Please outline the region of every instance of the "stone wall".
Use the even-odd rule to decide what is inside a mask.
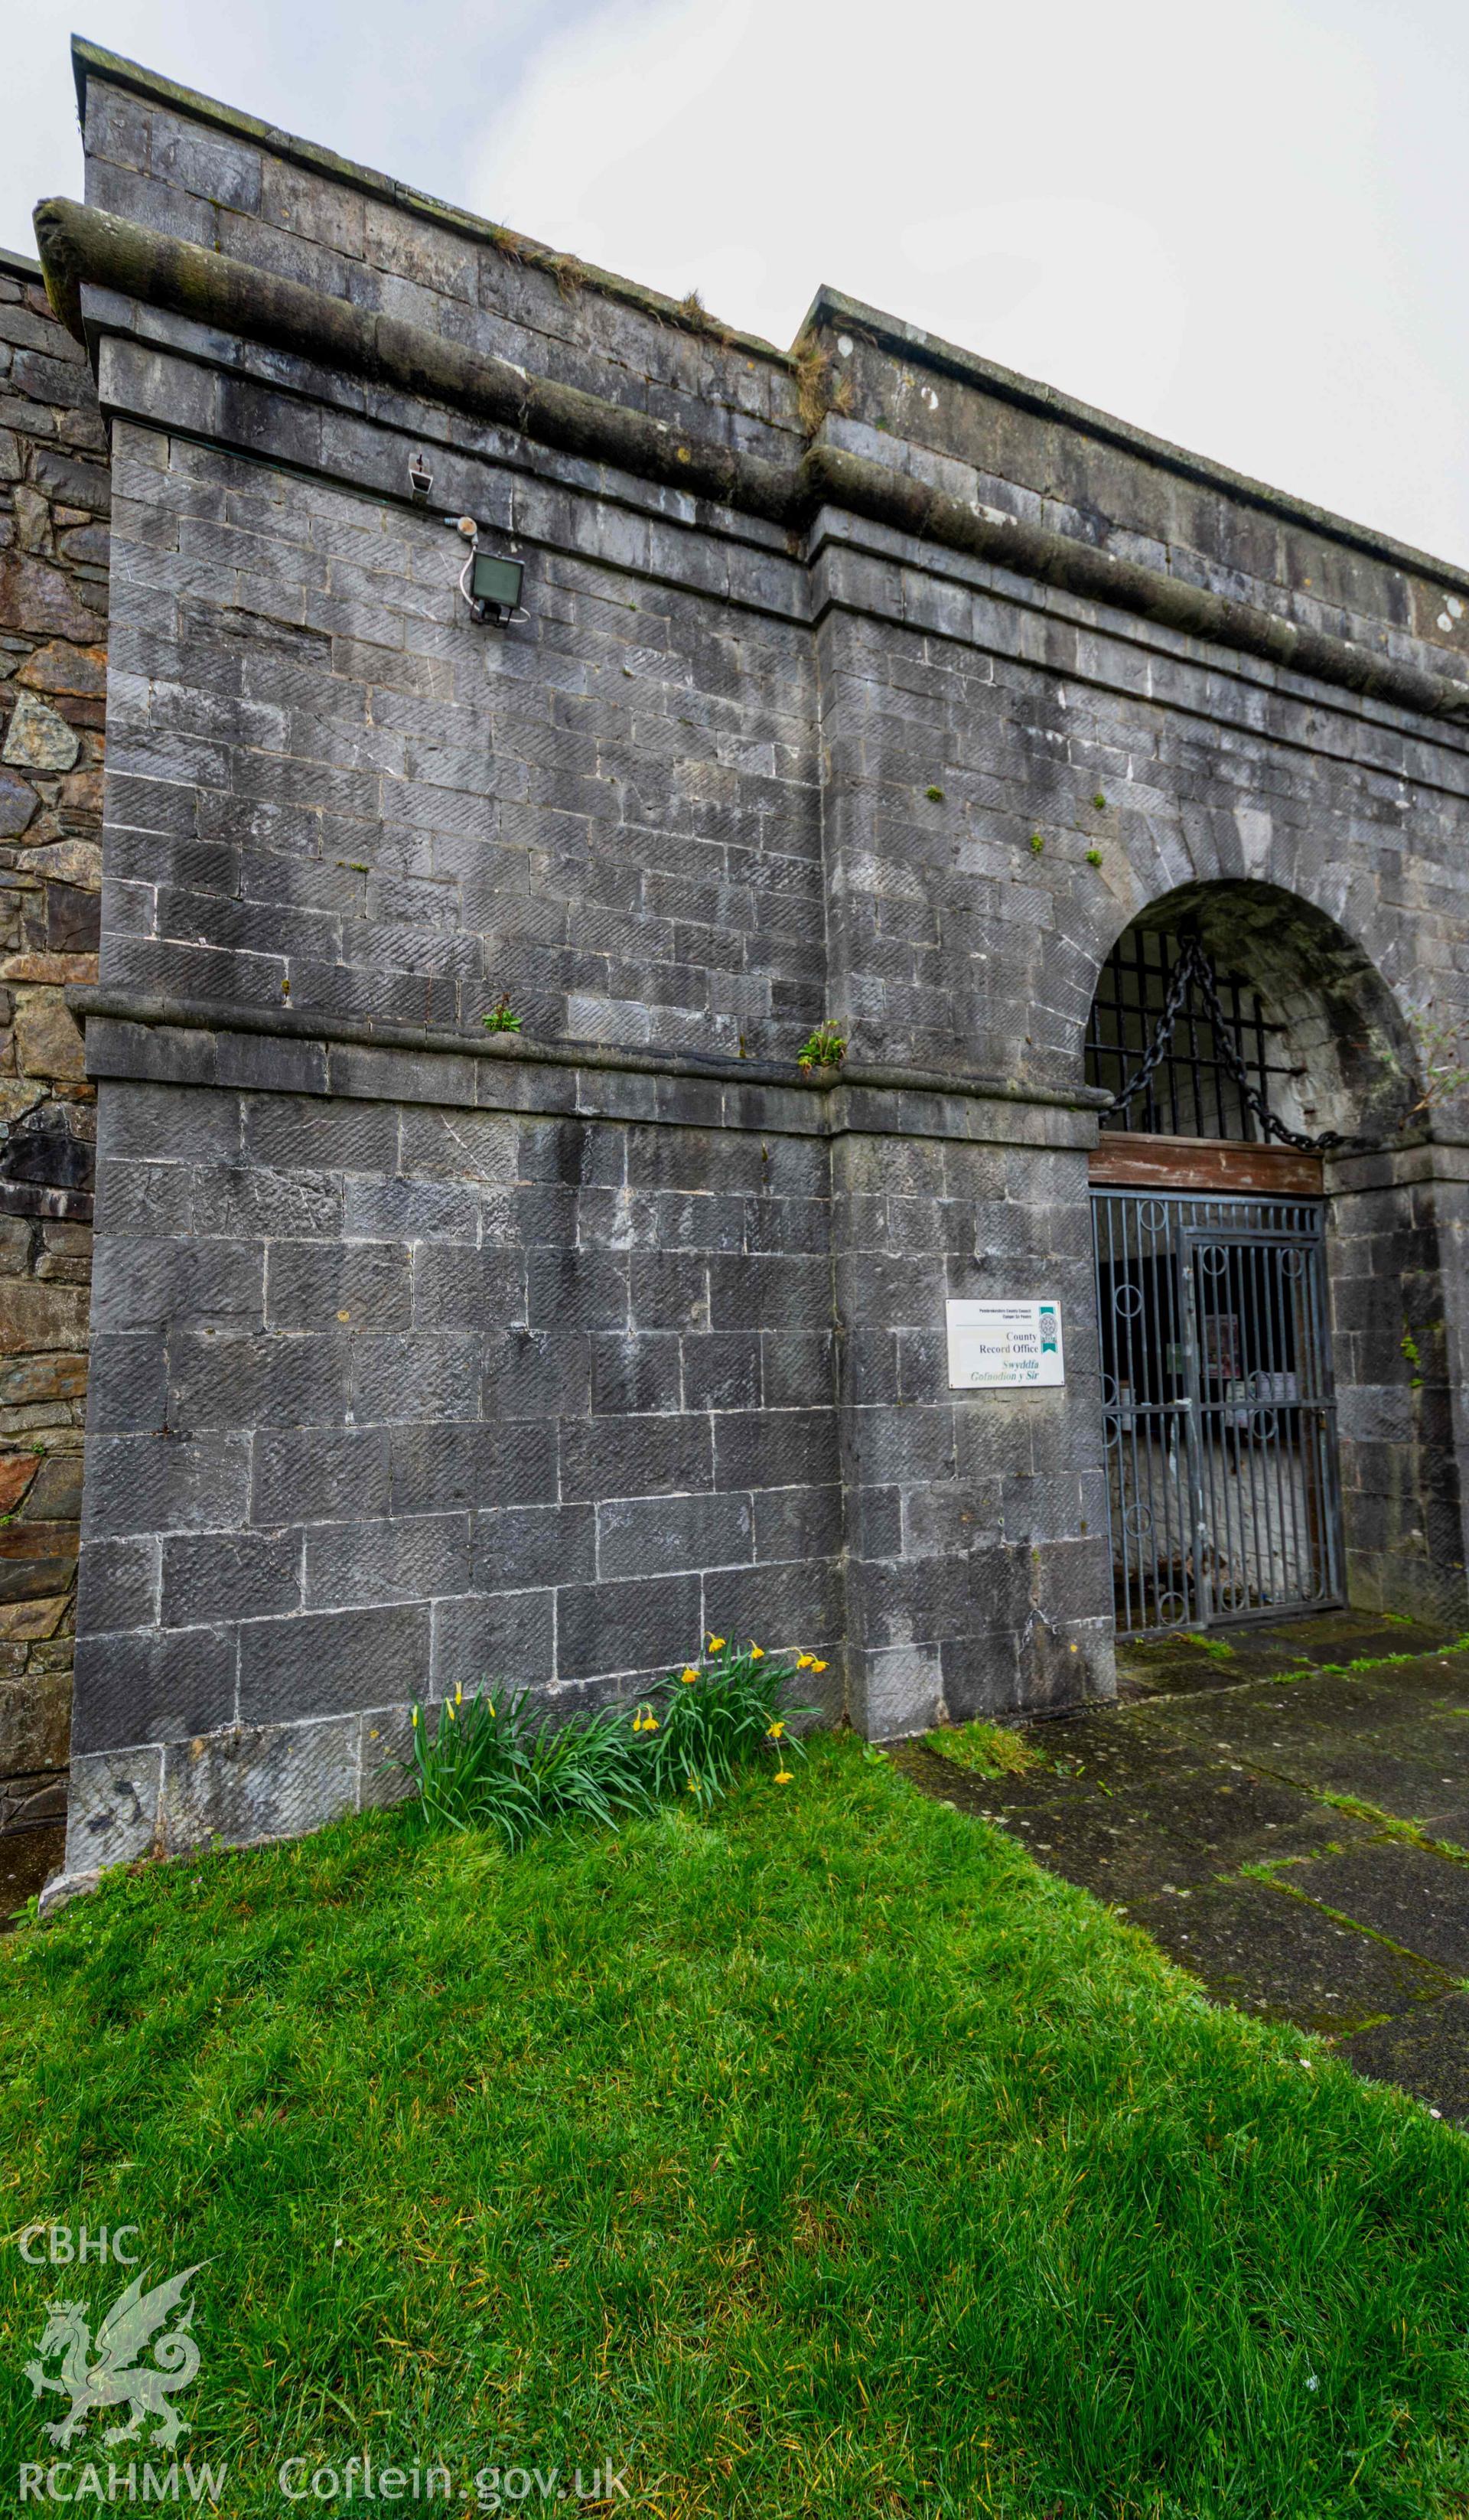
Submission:
[[[820,292],[808,320],[841,397],[826,428],[833,442],[889,464],[967,504],[1039,526],[1187,585],[1212,588],[1235,602],[1260,604],[1283,618],[1403,660],[1469,677],[1469,590],[1462,570],[1251,479],[829,290]]]
[[[640,1690],[706,1627],[825,1648],[835,1706],[872,1734],[1109,1689],[1113,1650],[1086,1161],[1097,1125],[1082,1044],[1097,971],[1122,928],[1179,895],[1295,905],[1331,983],[1282,973],[1341,1033],[1322,1106],[1348,1127],[1358,1017],[1401,1085],[1414,996],[1468,1015],[1466,579],[827,296],[801,358],[784,358],[83,49],[90,198],[205,248],[170,294],[69,274],[114,444],[106,895],[100,988],[84,1006],[103,1160],[70,1863],[294,1827],[378,1795],[411,1700],[491,1675],[563,1706]],[[1440,1109],[1383,1155],[1343,1161],[1330,1185],[1352,1576],[1361,1598],[1441,1610],[1463,1595],[1461,1115]],[[1066,1317],[1065,1387],[992,1396],[949,1386],[948,1298],[1051,1296]],[[581,446],[432,386],[424,340],[466,345],[579,389]],[[863,502],[795,509],[680,487],[677,468],[738,488],[709,447],[777,469],[804,433],[867,467]],[[468,514],[526,568],[521,616],[471,621],[445,514]],[[902,483],[1051,536],[985,550],[917,529]],[[301,283],[289,339],[249,332],[262,270]],[[840,1076],[797,1070],[801,1037],[824,1015],[851,1039]],[[1116,605],[1064,549],[1147,566]],[[1410,1342],[1369,1291],[1385,1267],[1401,1273]],[[1158,587],[1208,592],[1207,637]],[[482,1018],[508,993],[525,1031],[487,1036]],[[342,301],[372,317],[334,360]]]
[[[548,486],[515,491],[517,532],[541,542],[528,619],[512,637],[484,636],[456,595],[464,545],[402,498],[374,501],[254,457],[119,424],[114,444],[114,536],[121,554],[109,703],[111,748],[104,981],[162,995],[472,1031],[507,991],[531,1034],[790,1058],[824,1010],[824,924],[812,659],[804,623],[732,608],[702,588],[629,576],[616,549],[578,548],[578,500]],[[512,487],[480,473],[467,487],[479,516],[510,515]]]
[[[64,1809],[72,1665],[72,1598],[79,1513],[90,1268],[95,1091],[85,1078],[82,1036],[65,1002],[66,985],[95,978],[98,932],[110,487],[105,434],[85,356],[51,314],[37,265],[20,256],[0,256],[0,917],[2,927],[0,1060],[0,1827],[50,1822]]]
[[[102,1116],[100,1218],[73,1828],[96,1862],[128,1850],[134,1809],[159,1810],[164,1844],[280,1832],[384,1790],[378,1770],[410,1701],[494,1682],[574,1709],[610,1670],[636,1695],[706,1631],[800,1639],[841,1667],[840,1508],[826,1220],[827,1148],[778,1095],[731,1127],[721,1094],[569,1073],[372,1053],[329,1058],[292,1047],[300,1093],[220,1090],[216,1053],[174,1031],[155,1046],[176,1082],[107,1086]],[[97,1064],[130,1063],[120,1027],[98,1027]],[[255,1040],[256,1075],[287,1074],[280,1042]],[[536,1111],[506,1107],[512,1082],[539,1089]]]

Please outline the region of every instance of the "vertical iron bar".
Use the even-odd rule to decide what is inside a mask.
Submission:
[[[1213,1571],[1207,1577],[1203,1562],[1205,1526],[1201,1419],[1204,1379],[1200,1312],[1196,1273],[1186,1233],[1179,1230],[1173,1237],[1175,1255],[1175,1284],[1180,1288],[1185,1384],[1182,1410],[1186,1464],[1186,1491],[1189,1537],[1185,1564],[1190,1571],[1194,1622],[1209,1625]],[[1176,1213],[1180,1228],[1195,1203],[1179,1201]]]
[[[1281,1513],[1287,1592],[1298,1598],[1310,1598],[1308,1556],[1304,1551],[1300,1493],[1304,1466],[1300,1440],[1302,1423],[1299,1402],[1302,1385],[1302,1361],[1299,1342],[1292,1328],[1291,1289],[1296,1282],[1287,1275],[1287,1247],[1281,1244],[1269,1254],[1276,1366],[1283,1384],[1288,1376],[1293,1379],[1297,1403],[1282,1405],[1278,1420],[1279,1467],[1276,1477],[1283,1497]]]
[[[1258,1444],[1264,1509],[1264,1539],[1268,1579],[1261,1589],[1272,1606],[1288,1591],[1280,1484],[1280,1411],[1272,1401],[1261,1415]],[[1266,1378],[1267,1393],[1276,1389],[1273,1340],[1271,1334],[1269,1273],[1271,1262],[1279,1257],[1274,1247],[1264,1242],[1254,1245],[1250,1255],[1259,1352],[1266,1361],[1259,1370]]]
[[[1150,989],[1146,935],[1138,935],[1138,996],[1141,1012],[1140,1031],[1143,1042],[1147,1039]],[[1153,1078],[1149,1077],[1147,1091],[1145,1127],[1150,1132],[1159,1132],[1158,1106]],[[1160,949],[1166,983],[1168,943],[1167,938],[1160,940]]]

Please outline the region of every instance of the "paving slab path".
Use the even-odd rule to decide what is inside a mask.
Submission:
[[[889,1745],[894,1761],[925,1790],[1014,1831],[1043,1865],[1096,1893],[1147,1933],[1219,2001],[1325,2035],[1363,2075],[1399,2083],[1451,2119],[1469,2127],[1469,1640],[1447,1640],[1407,1622],[1342,1612],[1202,1640],[1181,1637],[1121,1652],[1119,1700],[1015,1728],[1040,1759],[1026,1774],[984,1780],[915,1743]]]

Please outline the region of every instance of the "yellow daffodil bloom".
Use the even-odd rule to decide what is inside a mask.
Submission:
[[[456,1720],[456,1705],[454,1701],[447,1702],[446,1710],[449,1720],[452,1722]]]
[[[784,1732],[784,1720],[780,1719],[774,1722],[768,1729],[767,1737],[771,1739],[779,1739]]]
[[[823,1672],[827,1668],[826,1662],[813,1657],[811,1663],[811,1668],[818,1673]]]
[[[414,1729],[418,1729],[420,1722],[420,1710],[416,1705],[412,1710],[412,1725]]]
[[[807,1652],[803,1652],[798,1656],[796,1668],[802,1670],[812,1667],[816,1657]]]
[[[779,1783],[784,1783],[792,1780],[792,1772],[782,1768],[777,1772],[774,1780]]]
[[[696,1792],[699,1790],[698,1779],[694,1777],[690,1777],[687,1781],[687,1785],[686,1789],[691,1792]]]
[[[682,1684],[693,1684],[697,1682],[699,1675],[697,1668],[691,1665],[685,1667],[680,1676]]]
[[[708,1641],[709,1651],[719,1651],[725,1646],[726,1641],[724,1637],[710,1634]]]
[[[750,1660],[765,1658],[764,1649],[752,1642],[749,1649]]]
[[[462,1684],[457,1684],[454,1702],[456,1706],[463,1702],[463,1688]]]

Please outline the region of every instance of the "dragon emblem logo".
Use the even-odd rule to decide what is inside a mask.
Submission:
[[[187,2288],[205,2261],[148,2290],[149,2270],[144,2269],[106,2313],[93,2342],[86,2302],[57,2298],[47,2304],[47,2320],[36,2355],[24,2367],[36,2400],[49,2391],[70,2399],[69,2410],[56,2423],[43,2427],[54,2445],[67,2449],[95,2411],[131,2405],[130,2419],[103,2433],[108,2448],[137,2436],[149,2417],[157,2419],[148,2446],[169,2449],[188,2428],[170,2402],[173,2395],[191,2385],[201,2360],[191,2329],[195,2304],[182,2301]],[[44,2366],[54,2356],[62,2357],[60,2376],[49,2375]],[[151,2348],[155,2362],[146,2364],[139,2358]]]

